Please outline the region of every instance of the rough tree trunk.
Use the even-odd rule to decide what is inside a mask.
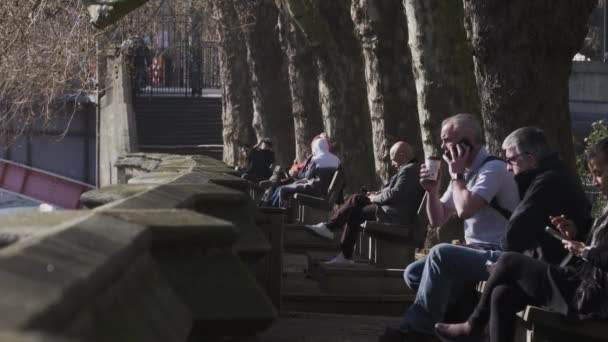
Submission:
[[[409,45],[411,51],[417,92],[419,118],[425,156],[440,155],[440,126],[443,119],[454,114],[466,112],[479,116],[479,102],[475,82],[472,56],[467,44],[463,23],[463,8],[461,0],[403,0],[408,23]],[[443,226],[440,237],[436,232],[430,229],[425,246],[430,246],[439,242],[463,238],[462,221],[454,218]],[[442,189],[447,187],[449,176],[447,172],[443,172]]]
[[[329,35],[325,44],[317,50],[316,63],[319,73],[319,94],[325,127],[332,140],[335,150],[343,162],[349,180],[348,185],[350,191],[355,191],[363,184],[372,189],[378,182],[374,170],[374,163],[369,110],[366,100],[366,90],[364,78],[364,68],[360,45],[354,34],[354,29],[350,15],[350,1],[319,1],[319,8],[321,16],[329,26]]]
[[[281,29],[281,44],[287,59],[287,66],[294,124],[296,159],[302,162],[311,152],[310,143],[315,136],[324,131],[321,109],[319,102],[318,81],[317,72],[314,63],[312,46],[308,42],[299,28],[295,26],[291,18],[286,15],[281,15],[279,20]]]
[[[253,111],[249,78],[249,70],[246,58],[246,49],[234,7],[230,1],[220,0],[212,1],[214,16],[217,20],[216,27],[219,39],[220,61],[220,74],[223,91],[223,140],[224,144],[223,153],[223,161],[229,165],[244,165],[246,161],[246,155],[249,148],[255,144],[255,135],[252,127]]]
[[[412,71],[411,56],[407,43],[408,35],[405,14],[402,8],[401,0],[353,0],[351,7],[351,16],[362,47],[365,64],[365,75],[367,86],[367,98],[370,112],[376,171],[384,183],[388,180],[391,163],[389,153],[391,145],[397,141],[404,140],[410,143],[422,158],[422,148],[416,98],[416,90]]]
[[[247,48],[247,59],[251,75],[251,84],[254,113],[253,125],[258,139],[265,137],[273,140],[277,163],[285,167],[291,165],[295,156],[294,126],[286,68],[279,41],[278,32],[276,26],[279,12],[274,2],[270,0],[249,1],[233,0],[239,17]]]
[[[574,169],[575,161],[568,104],[568,82],[573,56],[581,46],[587,31],[587,20],[597,2],[593,1],[559,0],[540,0],[534,1],[518,0],[505,2],[501,0],[464,0],[465,25],[474,55],[475,71],[487,141],[492,151],[499,152],[503,138],[518,127],[534,125],[544,129],[551,143],[557,147],[563,159]]]
[[[440,144],[439,137],[440,124],[445,117],[464,112],[479,115],[479,103],[474,76],[472,56],[467,44],[463,23],[463,8],[461,0],[403,0],[408,23],[409,43],[413,62],[417,93],[419,118],[421,126],[422,139],[426,156],[437,155]]]

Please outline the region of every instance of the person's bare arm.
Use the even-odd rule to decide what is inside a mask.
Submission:
[[[436,228],[442,225],[453,215],[454,211],[441,202],[439,193],[438,192],[438,181],[429,179],[429,174],[425,164],[422,164],[420,172],[420,183],[424,190],[427,192],[426,207],[427,214],[431,227]],[[436,179],[441,179],[440,171]]]
[[[480,196],[468,190],[467,189],[464,181],[456,180],[452,182],[452,189],[455,207],[458,217],[466,220],[476,214],[479,210],[488,205],[488,203]]]

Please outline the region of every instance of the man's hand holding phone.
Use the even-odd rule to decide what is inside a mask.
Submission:
[[[550,221],[552,225],[558,229],[567,240],[572,240],[576,237],[578,230],[576,226],[573,221],[566,218],[564,214],[559,216],[549,216]]]
[[[459,174],[464,174],[467,164],[468,159],[471,152],[471,145],[465,139],[459,143],[455,144],[447,144],[445,154],[444,152],[443,158],[447,163],[449,167],[449,171],[452,175]]]

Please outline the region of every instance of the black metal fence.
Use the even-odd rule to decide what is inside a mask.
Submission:
[[[132,83],[133,91],[136,96],[178,96],[191,97],[203,96],[207,90],[220,89],[218,46],[216,42],[203,40],[200,27],[201,26],[196,17],[163,16],[154,24],[151,33],[144,36],[145,48],[134,60],[134,69]]]

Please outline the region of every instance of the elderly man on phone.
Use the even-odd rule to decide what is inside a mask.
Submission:
[[[427,209],[433,225],[440,227],[454,211],[465,220],[465,229],[471,229],[473,235],[465,233],[469,247],[440,244],[433,247],[426,260],[413,263],[405,271],[406,284],[417,291],[416,301],[407,310],[398,329],[389,328],[379,341],[424,341],[432,338],[434,333],[433,324],[444,320],[449,301],[459,297],[472,285],[489,277],[486,262],[495,262],[501,253],[473,240],[478,233],[477,228],[483,230],[484,226],[477,221],[469,222],[474,215],[468,217],[460,213],[467,213],[467,203],[459,203],[480,193],[485,202],[477,212],[485,209],[492,210],[489,199],[477,190],[480,186],[470,173],[475,171],[477,179],[488,172],[485,168],[488,162],[475,169],[471,166],[461,181],[456,174],[461,170],[458,164],[459,157],[454,157],[454,152],[459,153],[458,149],[449,146],[454,135],[447,121],[442,128],[442,139],[446,148],[453,155],[447,157],[453,181],[442,198],[437,195],[436,183],[422,179],[427,173],[423,167],[421,172],[421,182],[429,197]],[[559,241],[544,232],[544,227],[551,223],[550,217],[562,214],[575,222],[579,230],[567,232],[569,237],[583,240],[590,226],[590,207],[580,183],[556,154],[551,152],[542,129],[524,127],[513,132],[504,141],[502,146],[506,161],[506,169],[514,174],[522,199],[513,211],[506,225],[506,232],[495,249],[519,252],[529,252],[550,263],[560,263],[566,255]],[[456,208],[450,210],[446,200],[450,195]],[[455,141],[460,141],[463,137],[455,136]],[[473,227],[466,225],[474,222]],[[458,156],[465,157],[467,153]]]

